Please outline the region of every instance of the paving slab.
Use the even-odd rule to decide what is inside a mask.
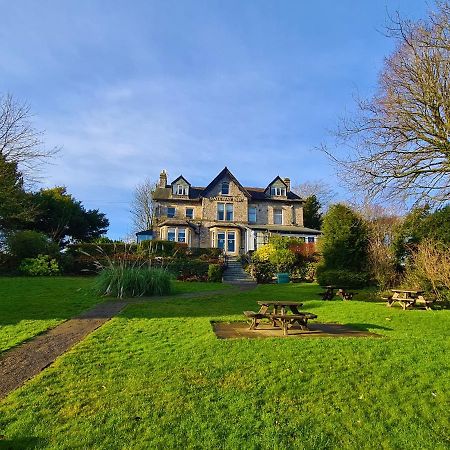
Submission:
[[[282,330],[269,324],[260,325],[256,330],[249,330],[249,324],[245,322],[233,322],[229,323],[221,322],[212,322],[213,331],[219,339],[241,339],[245,338],[256,339],[272,338],[276,337],[281,338],[313,338],[332,337],[336,338],[343,337],[382,337],[381,335],[349,327],[341,324],[333,323],[308,323],[309,331],[302,330],[298,327],[293,327],[289,329],[289,334],[284,336]]]

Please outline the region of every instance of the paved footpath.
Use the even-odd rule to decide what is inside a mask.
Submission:
[[[52,329],[24,343],[5,352],[0,357],[0,399],[4,398],[11,392],[21,386],[55,361],[60,356],[82,340],[89,334],[118,314],[129,304],[138,303],[149,303],[155,299],[170,298],[168,297],[154,297],[143,299],[135,299],[127,301],[117,300],[108,301],[100,304],[76,317],[66,321]],[[205,297],[211,295],[221,295],[234,292],[233,288],[213,291],[204,291],[181,294],[176,298],[197,297]],[[241,291],[252,289],[255,285],[235,286]]]

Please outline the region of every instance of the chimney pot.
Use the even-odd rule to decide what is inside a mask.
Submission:
[[[290,178],[284,178],[284,183],[286,184],[287,188],[287,192],[290,192],[291,188],[291,182]]]
[[[159,181],[159,187],[162,188],[166,188],[167,182],[167,172],[164,170],[162,170],[160,174]]]

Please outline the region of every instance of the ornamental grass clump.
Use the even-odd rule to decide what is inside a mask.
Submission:
[[[126,267],[120,266],[111,266],[103,269],[96,278],[95,285],[95,291],[100,295],[111,296],[119,298],[159,295],[166,295],[171,293],[171,277],[170,273],[163,269],[153,268],[147,266],[133,267]]]

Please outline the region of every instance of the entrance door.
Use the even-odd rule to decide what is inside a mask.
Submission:
[[[223,251],[228,254],[236,254],[236,231],[222,231],[217,233],[217,239],[216,246]]]
[[[227,252],[230,253],[235,253],[235,232],[233,231],[234,232],[229,231],[228,233],[227,231]]]

